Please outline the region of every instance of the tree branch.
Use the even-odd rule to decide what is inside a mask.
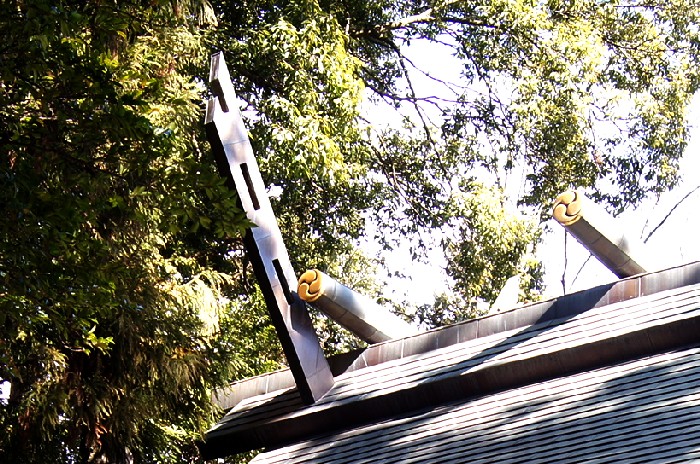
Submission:
[[[660,222],[647,236],[642,242],[646,244],[652,235],[663,225],[664,225],[669,218],[678,207],[695,192],[700,189],[700,185],[697,185],[680,200],[670,210]]]
[[[382,25],[379,30],[385,32],[390,30],[394,30],[403,28],[413,24],[433,22],[435,19],[433,15],[434,8],[430,8],[418,14],[413,15]]]
[[[448,23],[460,24],[480,27],[495,28],[498,26],[479,21],[451,16],[441,17],[437,15],[438,8],[431,7],[417,14],[412,15],[384,24],[380,24],[370,28],[356,30],[353,35],[357,37],[364,36],[375,36],[382,37],[388,32],[406,28],[413,25],[420,24],[429,24],[441,21]],[[459,0],[452,0],[444,2],[439,8],[443,10],[450,6],[459,2]]]
[[[575,283],[580,275],[583,269],[586,265],[593,257],[593,255],[589,253],[589,255],[587,258],[580,267],[576,273],[571,283],[570,284],[570,288],[572,288]]]

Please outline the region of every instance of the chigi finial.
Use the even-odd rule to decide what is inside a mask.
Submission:
[[[245,234],[244,243],[265,300],[302,399],[306,403],[313,403],[321,397],[333,386],[334,380],[312,324],[305,304],[296,293],[296,278],[264,185],[236,100],[236,96],[222,52],[217,52],[211,58],[210,83],[215,96],[207,102],[206,128],[207,136],[215,156],[219,172],[236,191],[248,219],[253,225]]]

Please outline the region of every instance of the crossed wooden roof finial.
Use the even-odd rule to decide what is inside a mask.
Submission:
[[[211,59],[210,81],[215,97],[207,101],[206,132],[214,153],[219,171],[231,188],[235,188],[247,217],[255,226],[246,231],[244,243],[265,300],[302,399],[309,404],[315,402],[333,386],[334,380],[312,324],[305,304],[296,293],[296,278],[265,188],[236,100],[235,92],[222,53],[218,51]]]

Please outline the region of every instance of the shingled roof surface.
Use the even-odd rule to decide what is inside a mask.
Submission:
[[[700,267],[697,263],[665,271],[639,276],[545,302],[368,348],[339,376],[330,392],[312,406],[303,405],[287,374],[264,377],[265,389],[247,398],[238,396],[229,412],[207,435],[202,454],[209,458],[262,447],[270,450],[254,459],[254,463],[293,462],[581,462],[688,462],[700,458],[700,349]]]
[[[633,463],[690,462],[700,459],[700,349],[693,348],[663,354],[505,391],[366,426],[340,433],[326,435],[260,455],[252,461],[257,464],[290,463],[433,463],[437,462],[500,463],[589,463],[618,462]]]

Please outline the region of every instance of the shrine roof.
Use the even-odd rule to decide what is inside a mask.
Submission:
[[[268,449],[254,462],[358,462],[363,461],[406,462],[405,449],[415,449],[416,462],[436,462],[438,456],[470,452],[469,462],[488,462],[495,449],[532,463],[533,454],[552,444],[552,436],[561,436],[577,447],[583,440],[593,448],[605,444],[606,434],[628,434],[630,439],[643,435],[657,413],[661,419],[654,426],[658,437],[678,441],[678,449],[690,446],[676,435],[682,425],[674,425],[676,405],[694,395],[700,380],[700,353],[694,345],[700,341],[700,262],[637,276],[572,294],[372,346],[330,361],[336,383],[327,394],[310,406],[303,404],[288,370],[242,381],[219,393],[218,401],[229,411],[207,434],[201,449],[207,459],[259,448]],[[620,432],[608,430],[615,421],[625,422],[636,414],[638,404],[649,416],[620,427]],[[531,448],[522,447],[509,438],[509,429],[521,427],[521,437]],[[475,448],[480,433],[492,434],[491,444]],[[664,407],[644,406],[645,390]],[[697,444],[697,426],[680,421]],[[566,462],[566,445],[557,446],[563,451],[551,460]],[[597,405],[619,404],[621,408],[597,411]],[[699,406],[686,416],[697,424]],[[598,431],[588,437],[584,423]],[[663,398],[673,398],[674,403],[662,403]]]

